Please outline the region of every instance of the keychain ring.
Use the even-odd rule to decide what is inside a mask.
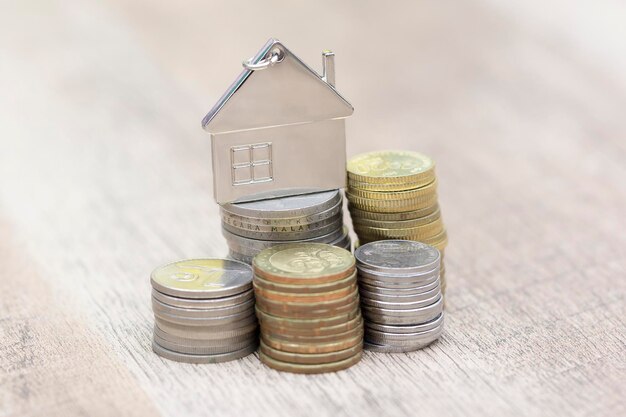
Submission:
[[[264,58],[258,62],[254,64],[252,63],[253,57],[247,60],[242,62],[242,64],[246,69],[254,71],[255,70],[262,70],[270,67],[277,63],[282,61],[284,57],[284,52],[279,48],[275,48]]]

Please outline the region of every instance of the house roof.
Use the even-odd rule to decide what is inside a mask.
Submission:
[[[283,59],[266,69],[256,70],[245,68],[202,121],[203,128],[211,133],[219,133],[282,125],[349,117],[353,112],[353,107],[336,90],[276,39],[270,39],[251,60],[252,65],[258,63],[278,47],[283,53]]]

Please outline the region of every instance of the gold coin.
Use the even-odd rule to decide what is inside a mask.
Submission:
[[[441,213],[438,208],[435,212],[420,218],[405,220],[388,221],[364,219],[352,216],[354,228],[364,226],[376,228],[391,229],[406,229],[425,225],[441,218]]]
[[[412,240],[423,238],[431,238],[440,234],[443,230],[444,226],[441,218],[425,225],[409,228],[396,228],[392,229],[384,228],[380,228],[358,225],[359,224],[354,225],[354,229],[357,235],[372,238],[394,238]]]
[[[350,205],[360,210],[377,212],[378,213],[393,213],[413,211],[427,208],[437,204],[437,195],[435,192],[434,194],[406,200],[372,200],[352,195],[349,193],[345,193],[350,203]]]
[[[288,339],[300,337],[308,338],[313,337],[334,336],[362,326],[363,322],[362,317],[359,310],[359,313],[353,318],[331,326],[306,328],[277,326],[272,322],[263,321],[262,325],[265,330],[276,335],[277,338],[286,338]],[[288,337],[280,337],[284,334],[288,334]]]
[[[399,183],[392,182],[386,183],[371,183],[354,180],[349,175],[347,181],[348,189],[356,189],[372,191],[381,191],[385,192],[396,191],[406,191],[422,187],[432,182],[435,178],[435,173],[433,169],[431,172],[425,173],[424,177],[415,182]]]
[[[351,252],[344,249],[327,244],[313,243],[295,243],[275,246],[262,251],[253,259],[253,267],[256,274],[260,277],[269,281],[290,284],[300,284],[304,285],[328,283],[346,278],[355,271],[355,259]]]
[[[331,317],[342,314],[351,312],[359,302],[358,290],[356,294],[352,296],[350,301],[343,305],[335,304],[331,307],[306,307],[300,308],[277,306],[276,304],[270,305],[259,299],[257,299],[256,307],[267,314],[285,318],[303,319],[322,318]]]
[[[265,300],[289,303],[317,303],[341,299],[353,293],[357,288],[357,284],[356,281],[350,285],[341,289],[327,292],[305,293],[297,294],[299,293],[279,292],[265,289],[255,284],[254,287],[255,294],[257,298],[261,298]]]
[[[344,360],[322,364],[298,364],[281,361],[275,359],[262,352],[259,352],[259,357],[261,361],[269,367],[281,371],[305,374],[314,374],[330,372],[334,372],[346,369],[357,363],[362,358],[362,350],[355,355]]]
[[[404,151],[378,151],[358,155],[348,160],[347,165],[348,177],[359,182],[372,183],[388,183],[392,182],[401,183],[406,183],[419,182],[423,178],[430,175],[435,166],[434,161],[429,157],[416,152]]]
[[[359,344],[363,344],[363,331],[362,330],[355,336],[343,339],[339,339],[334,341],[321,343],[297,343],[289,341],[283,341],[272,337],[262,332],[261,333],[261,340],[267,345],[275,349],[287,352],[316,354],[323,353],[334,352],[347,349]]]
[[[448,242],[447,237],[447,233],[445,229],[442,232],[431,238],[407,239],[405,240],[413,240],[434,246],[436,248],[440,251],[444,250]],[[380,240],[389,240],[384,238],[373,238],[365,236],[359,236],[361,244],[369,243]]]
[[[293,310],[308,311],[325,310],[344,306],[355,300],[358,295],[358,289],[357,285],[354,285],[349,293],[345,294],[341,297],[328,300],[319,301],[313,300],[309,302],[303,301],[292,301],[269,299],[265,297],[259,296],[256,297],[257,305],[271,308],[276,311],[289,311]]]
[[[309,336],[300,334],[293,334],[287,330],[278,330],[262,326],[261,331],[265,334],[277,340],[285,342],[310,344],[319,343],[326,343],[349,338],[357,336],[363,332],[363,321],[362,319],[358,326],[340,333],[327,335],[313,335]]]
[[[356,269],[351,275],[346,278],[333,282],[322,284],[305,285],[301,284],[285,284],[268,281],[255,274],[253,282],[256,287],[258,287],[267,290],[293,294],[300,294],[321,293],[338,290],[347,287],[358,281]]]
[[[350,204],[348,206],[353,222],[370,221],[393,222],[409,220],[420,219],[430,215],[438,211],[439,210],[439,206],[436,201],[433,205],[426,207],[422,209],[395,213],[380,213],[361,210]]]
[[[371,191],[354,188],[348,188],[347,192],[352,196],[360,197],[364,199],[377,200],[382,200],[403,201],[415,199],[426,196],[431,196],[434,192],[435,194],[438,184],[436,179],[422,187],[410,190],[402,191]]]
[[[355,305],[352,310],[329,317],[315,318],[296,318],[282,317],[270,314],[255,306],[256,315],[260,323],[267,326],[282,328],[289,328],[298,329],[303,331],[306,329],[318,329],[323,332],[327,328],[341,325],[354,319],[361,314],[359,306]]]
[[[311,365],[320,364],[326,364],[345,360],[357,354],[362,351],[362,346],[358,344],[350,348],[343,350],[334,352],[315,354],[305,354],[288,352],[284,352],[270,347],[261,341],[260,346],[260,352],[278,361],[296,364],[307,364]]]

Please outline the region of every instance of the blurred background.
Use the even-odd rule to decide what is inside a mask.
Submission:
[[[488,411],[499,415],[547,411],[596,416],[619,404],[620,372],[612,372],[615,358],[623,357],[624,288],[626,239],[626,4],[619,0],[325,1],[312,1],[0,0],[0,266],[7,274],[0,281],[3,346],[0,396],[11,414],[24,415],[46,405],[48,415],[93,410],[97,403],[126,415],[151,415],[151,404],[164,395],[177,398],[156,407],[165,414],[199,415],[208,401],[214,410],[240,415],[263,403],[256,386],[267,383],[258,363],[246,362],[260,381],[236,367],[178,368],[156,359],[149,349],[151,326],[148,274],[154,267],[177,258],[225,255],[217,206],[213,203],[209,137],[199,122],[243,68],[240,63],[254,54],[270,37],[276,37],[311,67],[321,72],[321,50],[336,52],[336,88],[356,109],[347,123],[348,156],[368,150],[397,148],[423,152],[436,159],[442,211],[451,242],[446,252],[448,328],[429,359],[396,359],[413,374],[396,376],[404,388],[372,382],[381,402],[366,402],[367,390],[344,381],[362,401],[334,396],[333,383],[315,385],[280,400],[291,407],[321,407],[319,413],[379,411],[413,402],[439,416]],[[209,373],[214,380],[234,378],[239,390],[223,393],[233,402],[226,407],[217,396],[200,403],[187,395],[199,392]],[[441,384],[413,386],[410,379],[430,366]],[[384,375],[384,364],[369,361],[356,376]],[[272,376],[277,391],[295,389],[287,381]],[[573,384],[568,369],[577,369],[580,384]],[[181,371],[185,378],[166,379]]]

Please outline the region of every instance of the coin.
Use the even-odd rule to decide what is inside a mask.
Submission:
[[[444,314],[442,313],[433,319],[433,320],[418,324],[408,325],[386,325],[370,322],[365,325],[367,331],[372,330],[376,330],[382,332],[399,334],[410,333],[418,333],[426,331],[442,326],[444,321]]]
[[[279,300],[268,298],[262,295],[259,288],[254,290],[257,291],[258,302],[257,305],[270,308],[274,311],[312,311],[332,309],[345,306],[350,304],[358,299],[359,293],[357,286],[354,285],[349,292],[340,296],[325,300],[312,300],[308,302],[300,300]]]
[[[320,319],[333,317],[350,312],[359,305],[359,301],[358,292],[347,304],[324,308],[316,307],[310,309],[306,308],[299,309],[293,308],[271,307],[259,300],[257,300],[256,308],[268,314],[285,318],[300,319]]]
[[[227,297],[207,299],[198,299],[175,297],[164,294],[154,289],[152,291],[152,297],[157,300],[165,304],[178,307],[198,309],[215,308],[233,306],[244,302],[254,298],[253,288],[242,293]]]
[[[388,303],[395,306],[402,306],[411,303],[425,302],[438,294],[441,290],[439,283],[437,283],[438,285],[431,290],[425,292],[406,295],[385,295],[375,292],[371,292],[361,288],[360,293],[362,303],[377,306],[377,305],[371,303],[374,301]],[[378,306],[383,307],[382,304]]]
[[[381,213],[397,213],[423,209],[437,204],[437,194],[434,192],[428,195],[410,199],[400,200],[373,200],[360,197],[353,195],[348,191],[346,194],[350,202],[351,206],[361,210],[370,211]]]
[[[226,317],[242,313],[246,313],[250,314],[255,303],[255,299],[249,299],[249,300],[237,305],[224,307],[205,309],[189,308],[184,308],[167,305],[153,298],[152,303],[153,310],[155,313],[164,314],[195,319]]]
[[[242,336],[258,329],[258,325],[256,317],[254,315],[245,320],[221,326],[204,327],[200,326],[190,326],[172,323],[155,318],[155,325],[165,333],[173,337],[213,340]]]
[[[267,345],[275,349],[287,352],[316,354],[333,352],[350,348],[356,345],[362,344],[363,340],[363,333],[361,332],[355,336],[349,337],[345,339],[339,339],[334,341],[321,343],[299,343],[277,339],[270,336],[262,332],[261,335],[261,340]]]
[[[260,251],[274,246],[294,243],[295,242],[252,239],[233,234],[222,228],[222,232],[227,241],[229,248],[245,255],[254,256],[260,252]],[[343,226],[325,235],[314,238],[299,241],[298,243],[331,243],[343,238],[347,232],[346,226]]]
[[[405,353],[414,351],[422,349],[432,344],[435,340],[425,342],[419,342],[413,345],[407,346],[385,345],[378,344],[370,342],[364,342],[364,349],[372,352],[385,353]]]
[[[326,336],[335,336],[362,326],[363,324],[363,320],[359,310],[358,315],[353,318],[335,325],[323,327],[305,327],[301,328],[295,327],[283,327],[277,326],[273,323],[263,322],[263,329],[273,334],[277,339],[290,339],[302,337],[306,338]]]
[[[426,196],[431,196],[437,190],[437,180],[433,179],[430,183],[426,184],[422,187],[405,190],[393,191],[378,191],[364,190],[357,188],[350,188],[349,190],[350,196],[354,196],[370,200],[389,200],[394,201],[415,199]]]
[[[426,343],[430,343],[440,337],[444,327],[440,325],[440,326],[424,331],[416,333],[389,333],[372,330],[368,328],[365,333],[365,337],[368,343],[374,343],[386,345],[405,346],[410,346],[412,347],[416,345],[422,346]]]
[[[393,302],[386,301],[382,301],[370,298],[362,297],[361,300],[362,305],[391,310],[413,310],[431,305],[441,297],[441,292],[439,288],[428,298],[425,298],[418,301],[391,301]]]
[[[305,294],[330,292],[350,286],[357,282],[357,273],[356,270],[346,278],[340,280],[327,283],[307,285],[303,284],[288,284],[278,283],[266,280],[256,275],[254,276],[253,281],[255,287],[286,293]]]
[[[349,203],[348,205],[353,221],[360,222],[365,220],[389,222],[413,220],[420,219],[433,214],[439,210],[439,206],[436,202],[431,206],[429,206],[422,209],[393,213],[383,213],[361,210],[355,207]]]
[[[409,228],[384,228],[359,225],[355,225],[355,232],[368,238],[400,239],[405,240],[414,240],[424,238],[431,238],[439,234],[443,231],[444,227],[442,219],[440,218],[432,222],[418,226]]]
[[[241,216],[256,218],[283,218],[301,217],[321,212],[327,210],[337,204],[341,199],[341,194],[339,190],[327,191],[277,198],[241,203],[228,203],[221,206],[224,211]]]
[[[419,182],[431,176],[435,166],[434,161],[430,158],[417,152],[399,151],[378,151],[358,155],[348,160],[347,165],[348,177],[359,182],[372,183],[412,183]]]
[[[334,372],[346,369],[357,363],[362,358],[362,351],[359,351],[357,354],[347,359],[339,361],[320,364],[298,364],[276,360],[262,352],[259,353],[259,357],[263,363],[272,368],[281,371],[306,374],[313,374],[330,372]]]
[[[300,243],[272,247],[263,251],[256,256],[253,263],[254,272],[260,277],[270,281],[291,284],[320,284],[339,280],[351,275],[355,266],[355,261],[353,255],[344,249],[338,248],[327,244],[307,243]]]
[[[153,342],[152,347],[154,352],[160,356],[170,360],[195,364],[220,363],[242,358],[256,351],[257,345],[256,343],[250,345],[242,349],[233,352],[218,354],[203,355],[179,353],[162,347],[157,343]]]
[[[175,323],[192,326],[219,326],[234,323],[254,315],[253,311],[245,311],[227,316],[206,318],[199,318],[185,317],[166,313],[159,311],[154,311],[155,318],[170,322],[171,323]]]
[[[358,344],[348,349],[327,353],[311,354],[304,354],[300,353],[286,352],[272,348],[262,342],[260,344],[260,352],[278,361],[291,363],[294,364],[308,364],[312,365],[317,364],[325,364],[345,360],[352,357],[362,351],[362,345]]]
[[[414,182],[398,183],[394,182],[388,183],[371,183],[358,181],[348,177],[348,189],[355,189],[386,192],[401,191],[409,190],[419,188],[431,182],[435,179],[435,174],[434,170],[429,175],[425,175],[420,181]]]
[[[343,223],[343,216],[337,216],[331,219],[329,223],[323,222],[314,224],[276,227],[278,226],[272,226],[273,230],[267,232],[238,228],[222,223],[222,228],[230,233],[249,238],[254,239],[277,241],[286,241],[305,240],[326,235],[342,227]]]
[[[256,314],[260,323],[263,325],[266,323],[271,326],[283,328],[308,329],[324,328],[334,326],[340,325],[355,318],[361,314],[361,311],[358,305],[353,309],[346,313],[342,313],[335,316],[320,318],[305,318],[295,319],[276,316],[266,313],[257,307],[255,307]]]
[[[423,274],[394,276],[389,274],[374,274],[366,273],[365,270],[360,270],[358,276],[359,283],[363,283],[375,287],[390,289],[413,289],[430,284],[438,280],[439,270]]]
[[[154,289],[167,295],[188,298],[215,298],[229,296],[244,292],[252,287],[252,271],[249,265],[237,261],[225,259],[191,259],[175,262],[156,269],[151,273],[151,283]]]
[[[360,291],[364,291],[375,294],[379,297],[410,297],[414,295],[419,295],[432,290],[440,286],[440,281],[434,276],[431,282],[423,285],[416,286],[412,285],[408,288],[397,288],[393,286],[385,287],[371,285],[364,281],[359,282]]]
[[[362,306],[362,313],[364,318],[368,321],[385,325],[409,325],[421,323],[431,320],[443,312],[443,299],[440,297],[437,302],[428,306],[409,310],[392,310],[366,306]]]
[[[363,332],[363,322],[362,319],[358,326],[352,329],[339,333],[327,335],[314,335],[292,334],[289,329],[279,330],[266,327],[262,328],[263,333],[279,341],[305,344],[326,343],[338,340],[342,340],[353,337],[362,336]]]
[[[255,285],[255,290],[256,294],[266,300],[271,301],[291,303],[313,303],[330,301],[340,299],[349,295],[357,290],[356,279],[352,284],[343,288],[331,291],[321,292],[312,292],[300,293],[300,294],[292,292],[281,292],[265,289],[261,286]]]
[[[220,211],[222,220],[224,223],[231,224],[242,223],[246,225],[283,226],[291,226],[295,225],[316,223],[323,220],[334,217],[336,215],[342,213],[343,205],[342,198],[339,202],[329,209],[304,216],[292,217],[279,217],[275,218],[269,217],[263,217],[259,218],[239,215],[230,213],[222,208]]]
[[[386,229],[408,229],[428,224],[441,218],[441,213],[438,208],[432,213],[418,218],[405,220],[386,221],[384,220],[375,220],[353,216],[352,218],[354,226],[358,228],[361,227],[366,227]]]
[[[245,342],[248,344],[254,342],[258,335],[258,328],[252,330],[245,334],[234,337],[215,339],[199,339],[179,337],[170,334],[164,331],[155,325],[154,328],[154,336],[167,342],[183,346],[192,347],[226,347]],[[175,351],[179,350],[167,347],[164,343],[159,342],[162,346]],[[178,351],[180,352],[187,353],[192,353],[190,352]],[[237,350],[239,349],[230,349],[230,351]]]
[[[418,242],[403,240],[387,240],[374,242],[360,246],[355,252],[355,257],[360,268],[364,268],[370,271],[379,271],[385,273],[393,272],[405,275],[412,274],[417,274],[431,271],[435,269],[439,266],[440,258],[440,254],[438,250],[425,244]]]

